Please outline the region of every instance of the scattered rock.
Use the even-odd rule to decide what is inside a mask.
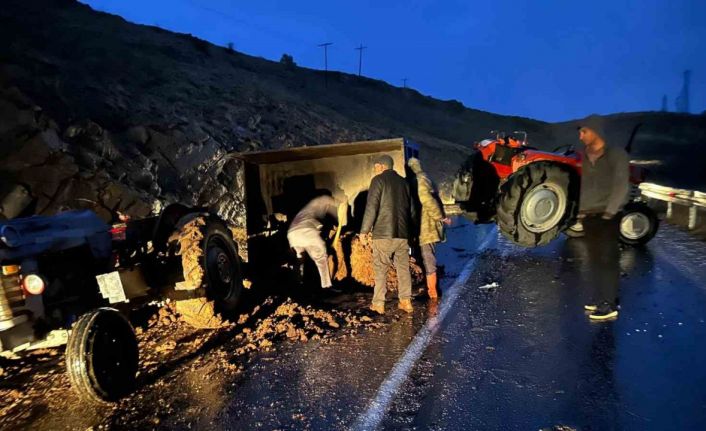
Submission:
[[[169,340],[159,346],[157,346],[156,351],[158,353],[168,352],[173,350],[175,349],[177,345],[176,341],[172,340]]]

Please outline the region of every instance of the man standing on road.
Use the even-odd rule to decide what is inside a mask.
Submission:
[[[347,221],[347,202],[337,203],[332,196],[323,195],[313,199],[302,209],[297,213],[288,230],[287,237],[290,245],[296,252],[301,271],[303,260],[303,252],[307,253],[317,266],[320,277],[322,288],[330,288],[332,284],[328,264],[328,258],[326,246],[321,236],[321,229],[326,218],[330,217],[336,220],[342,227]]]
[[[416,178],[417,186],[416,190],[421,208],[421,218],[419,226],[419,242],[425,273],[427,285],[427,292],[430,299],[434,300],[438,299],[437,286],[438,282],[437,278],[436,255],[436,244],[444,239],[443,224],[450,224],[450,219],[445,216],[442,206],[438,197],[438,193],[431,181],[422,169],[420,161],[415,158],[410,158],[406,163]]]
[[[582,159],[582,170],[579,209],[579,218],[583,223],[585,235],[580,240],[585,242],[588,255],[588,280],[594,290],[594,301],[584,307],[592,313],[588,316],[593,320],[605,320],[618,317],[619,265],[619,255],[618,242],[620,213],[629,196],[629,157],[624,149],[606,145],[601,119],[596,116],[589,116],[578,128],[579,138],[585,147]]]
[[[399,308],[410,314],[413,310],[411,302],[411,277],[409,265],[409,239],[411,231],[412,210],[409,187],[405,179],[393,170],[393,159],[387,155],[381,155],[374,162],[374,176],[370,185],[361,230],[362,239],[367,242],[372,231],[373,268],[375,275],[375,284],[371,310],[384,315],[387,274],[392,261],[396,270],[398,282]]]

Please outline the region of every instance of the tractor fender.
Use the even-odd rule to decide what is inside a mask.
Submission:
[[[231,224],[226,221],[219,216],[203,208],[193,208],[191,212],[185,214],[176,221],[171,227],[171,231],[167,241],[170,242],[176,239],[184,227],[186,225],[195,219],[201,217],[205,218],[207,222],[217,222],[222,224],[228,228]]]
[[[152,235],[152,240],[155,250],[162,251],[166,248],[175,232],[195,217],[202,216],[208,213],[207,209],[190,207],[178,203],[168,205],[159,216]]]
[[[520,175],[524,175],[526,171],[538,164],[542,164],[546,166],[554,166],[565,171],[569,174],[570,182],[570,190],[574,199],[577,200],[581,181],[580,177],[581,173],[580,168],[580,162],[568,161],[555,158],[548,158],[543,155],[533,155],[533,156],[513,166],[514,173],[500,180],[500,183],[497,189],[498,197],[500,196],[502,187],[508,181]]]
[[[568,169],[579,176],[581,172],[581,161],[579,157],[575,155],[562,155],[536,150],[527,150],[513,160],[512,167],[513,175],[522,169],[533,163],[544,162],[555,163]]]

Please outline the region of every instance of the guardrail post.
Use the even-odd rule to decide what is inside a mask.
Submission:
[[[672,218],[673,210],[673,204],[670,200],[667,204],[667,211],[666,215],[667,219],[668,219]]]
[[[695,229],[696,225],[697,217],[697,211],[698,209],[696,205],[692,205],[689,209],[688,225],[688,229],[691,230]]]

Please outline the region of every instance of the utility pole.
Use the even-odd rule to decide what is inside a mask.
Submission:
[[[328,46],[332,45],[334,43],[329,43],[331,42],[327,43],[323,43],[316,46],[320,47],[322,47],[324,48],[325,72],[329,71],[328,70],[327,63],[327,50]]]
[[[407,84],[408,78],[404,78],[402,79],[403,81],[403,88],[407,89],[405,88],[407,88]]]
[[[363,50],[367,48],[368,47],[363,46],[362,43],[361,43],[359,47],[358,47],[354,49],[359,51],[359,61],[358,76],[361,76],[362,66],[362,58]]]
[[[690,81],[691,71],[687,69],[684,73],[684,80],[682,89],[680,93],[676,99],[676,112],[685,113],[690,113],[689,103]]]
[[[327,42],[329,43],[323,43],[316,46],[325,48],[324,49],[324,53],[325,77],[325,86],[327,87],[328,74],[327,57],[327,50],[328,46],[332,45],[334,43]]]

